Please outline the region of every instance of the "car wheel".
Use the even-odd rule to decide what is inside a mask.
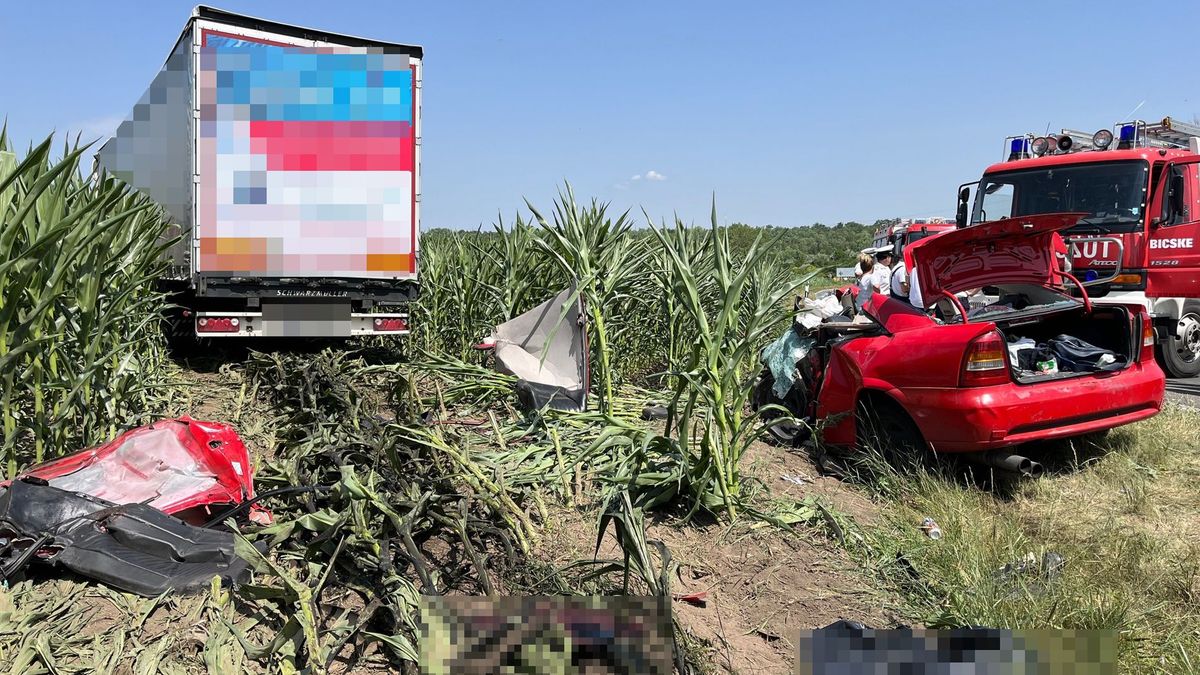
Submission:
[[[928,447],[917,425],[900,405],[883,396],[869,396],[859,400],[856,415],[856,444],[860,451],[876,451],[886,460],[900,468],[913,468],[929,459]]]
[[[1175,330],[1168,329],[1169,335],[1158,344],[1159,359],[1168,374],[1176,378],[1188,378],[1200,375],[1200,306],[1188,305],[1184,314],[1176,324],[1172,326]]]

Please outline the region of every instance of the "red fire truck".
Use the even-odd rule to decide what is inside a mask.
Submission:
[[[1013,217],[1053,213],[1086,213],[1065,234],[1072,257],[1072,269],[1094,303],[1142,304],[1154,319],[1158,360],[1171,377],[1200,376],[1200,130],[1200,125],[1182,123],[1169,117],[1158,122],[1130,121],[1090,134],[1065,129],[1059,135],[1009,137],[1005,142],[1006,160],[988,167],[979,181],[959,186],[956,226],[961,227]]]
[[[885,246],[900,244],[897,253],[909,244],[930,235],[954,229],[956,224],[950,219],[936,217],[925,218],[899,219],[887,227],[878,228],[874,233],[872,247],[877,250]]]

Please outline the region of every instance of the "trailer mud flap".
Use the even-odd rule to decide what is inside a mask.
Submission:
[[[264,337],[315,337],[350,336],[352,329],[352,310],[350,301],[336,302],[276,302],[262,300],[262,333]]]

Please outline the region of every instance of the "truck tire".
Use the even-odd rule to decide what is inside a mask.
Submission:
[[[1189,301],[1185,305],[1183,314],[1178,323],[1170,322],[1165,331],[1167,335],[1157,345],[1159,361],[1169,376],[1176,378],[1188,378],[1200,375],[1200,303]]]
[[[878,394],[860,397],[856,411],[856,446],[859,451],[876,452],[895,467],[904,470],[913,469],[931,459],[927,444],[915,422],[902,407],[886,395]]]

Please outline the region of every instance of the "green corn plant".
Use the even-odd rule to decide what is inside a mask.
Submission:
[[[508,320],[537,305],[562,290],[568,282],[561,269],[547,265],[548,259],[543,248],[538,246],[537,231],[518,213],[511,228],[505,228],[501,219],[494,227],[494,235],[475,244],[475,253],[487,264],[483,266],[493,274],[487,280],[490,292],[490,300],[500,312],[500,320]]]
[[[568,183],[555,203],[552,220],[548,220],[531,204],[527,203],[540,227],[538,243],[566,278],[572,279],[585,304],[594,359],[593,365],[600,392],[600,409],[607,412],[614,398],[615,366],[612,350],[616,331],[637,329],[636,321],[627,312],[647,286],[646,262],[650,252],[644,241],[630,236],[633,223],[626,211],[614,220],[607,215],[607,205],[594,200],[587,206],[578,205]]]
[[[484,314],[489,306],[483,302],[481,287],[486,283],[483,278],[486,274],[478,257],[471,254],[472,246],[466,233],[440,233],[423,238],[421,269],[422,297],[417,307],[415,323],[419,346],[429,351],[436,351],[466,358],[473,340],[479,339],[477,334],[489,320]]]
[[[162,269],[167,221],[153,204],[110,176],[83,176],[78,168],[86,148],[68,147],[60,160],[50,158],[51,137],[31,150],[18,163],[0,133],[0,401],[6,474],[12,476],[22,462],[37,461],[111,436],[130,419],[140,414],[148,403],[148,393],[165,382],[161,375],[162,351],[156,326],[163,299],[153,286]]]
[[[714,278],[707,272],[713,269],[713,259],[712,238],[702,230],[685,226],[677,218],[673,227],[660,227],[660,233],[667,245],[656,248],[652,263],[656,297],[659,305],[660,323],[664,329],[661,333],[665,339],[660,346],[663,366],[678,362],[690,348],[691,341],[688,336],[695,336],[697,327],[693,316],[684,310],[679,297],[673,292],[674,274],[672,261],[666,250],[679,251],[691,268],[702,274],[696,278],[700,300],[707,305],[714,302]],[[647,213],[647,222],[653,222]]]
[[[666,423],[666,434],[674,436],[686,463],[685,472],[694,493],[691,514],[701,507],[724,510],[732,519],[737,516],[740,498],[740,459],[750,444],[763,432],[757,414],[747,416],[744,409],[753,386],[753,370],[748,370],[758,350],[789,317],[782,301],[809,278],[793,279],[774,288],[754,291],[752,281],[756,270],[766,261],[769,251],[758,236],[743,260],[733,260],[727,234],[718,225],[714,206],[710,231],[711,269],[701,269],[682,237],[668,235],[658,227],[651,227],[666,256],[670,292],[693,326],[694,336],[684,354],[670,365],[674,386]],[[700,280],[711,276],[714,302],[706,303]]]

